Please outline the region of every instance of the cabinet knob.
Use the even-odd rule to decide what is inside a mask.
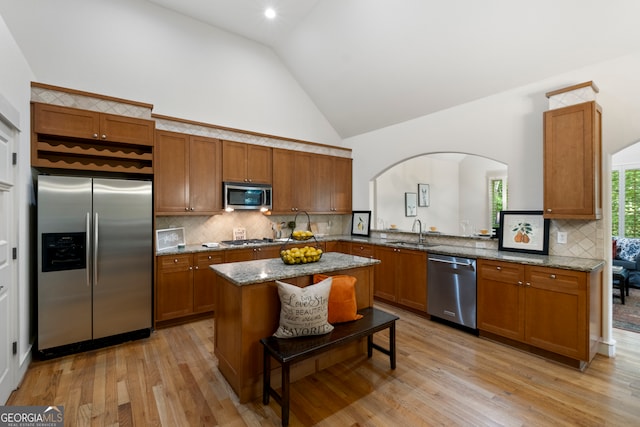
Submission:
[[[94,133],[93,136],[94,139],[97,139],[98,138],[98,134],[96,133]]]
[[[197,270],[199,269],[199,266],[197,266],[193,267]]]
[[[546,211],[548,212],[552,212],[552,209],[551,208],[547,208]]]
[[[526,282],[525,285],[526,286],[530,287],[531,285],[531,283],[530,282]]]
[[[188,211],[190,209],[187,207],[185,207],[185,211]]]
[[[191,266],[189,266],[189,270],[193,270],[193,267]]]
[[[548,276],[552,279],[556,279],[556,275],[555,274],[551,274]]]
[[[522,286],[523,284],[523,282],[522,281],[518,281],[517,284],[518,286]]]
[[[211,260],[212,258],[211,254],[210,256],[209,254],[208,259]]]
[[[191,206],[190,211],[194,211],[194,208],[192,207]]]
[[[499,266],[498,267],[497,265],[496,270],[501,271],[502,268]]]
[[[177,263],[178,261],[178,259],[174,259],[174,263]]]
[[[102,134],[101,136],[101,140],[102,138],[103,140],[107,138],[106,134]]]

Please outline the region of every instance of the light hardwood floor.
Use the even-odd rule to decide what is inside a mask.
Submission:
[[[616,329],[617,357],[609,358],[598,355],[584,373],[457,330],[383,304],[377,306],[400,316],[397,326],[398,369],[390,371],[388,357],[375,351],[372,359],[359,359],[340,364],[292,384],[291,426],[417,426],[444,425],[619,426],[640,425],[640,335]],[[21,386],[10,398],[8,405],[64,405],[66,426],[275,426],[280,425],[280,407],[272,400],[266,408],[259,400],[241,406],[217,369],[213,349],[213,319],[154,331],[150,338],[90,352],[32,364]],[[376,335],[376,341],[386,345],[386,335]]]

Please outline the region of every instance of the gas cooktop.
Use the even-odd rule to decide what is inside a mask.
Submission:
[[[262,239],[251,239],[231,240],[221,241],[222,244],[238,246],[244,245],[255,244],[263,243],[267,242],[271,242],[274,240],[272,239],[264,238]]]

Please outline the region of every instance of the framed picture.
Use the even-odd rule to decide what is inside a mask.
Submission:
[[[499,250],[547,255],[549,246],[549,227],[550,219],[543,219],[543,211],[500,211],[500,226],[498,235],[499,241]]]
[[[157,236],[156,246],[157,250],[172,248],[185,244],[184,232],[184,228],[180,228],[162,229],[156,230],[156,238]]]
[[[428,207],[429,205],[430,195],[429,190],[430,192],[429,185],[427,184],[418,184],[418,206],[421,207]]]
[[[405,192],[405,216],[409,217],[413,217],[417,216],[417,193],[409,192]]]
[[[352,228],[351,235],[369,236],[370,232],[370,227],[371,211],[352,211]]]

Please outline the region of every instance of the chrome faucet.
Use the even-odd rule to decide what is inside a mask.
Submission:
[[[424,242],[424,238],[423,233],[422,224],[420,219],[415,219],[413,224],[412,227],[412,232],[415,232],[415,226],[417,222],[419,226],[419,238],[418,243],[422,243]]]

